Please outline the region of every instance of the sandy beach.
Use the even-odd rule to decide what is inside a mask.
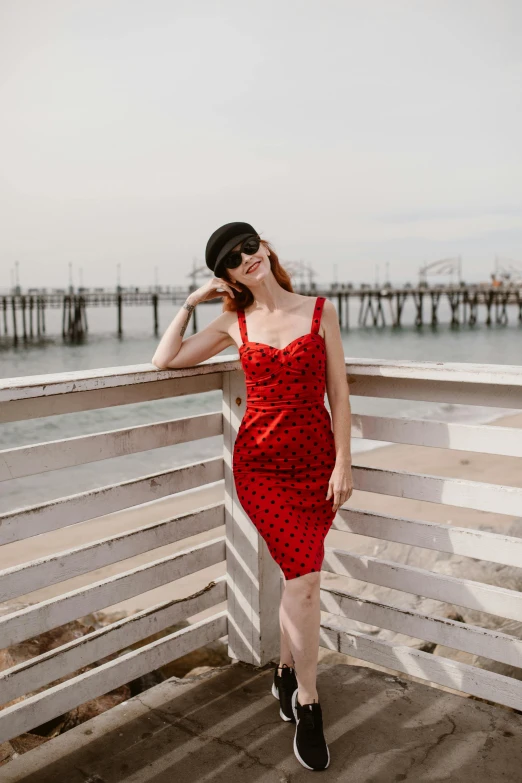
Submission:
[[[153,503],[147,506],[115,513],[2,547],[0,554],[0,568],[10,567],[120,532],[131,530],[174,514],[192,510],[220,500],[223,492],[222,484],[214,484]],[[513,486],[522,487],[522,474],[519,461],[515,458],[398,444],[392,444],[357,454],[353,461],[360,465],[463,478]],[[459,526],[486,527],[497,532],[507,531],[515,519],[509,515],[487,513],[438,504],[355,491],[347,506],[383,512],[415,519]],[[34,603],[127,570],[224,534],[224,526],[208,532],[148,552],[18,598],[16,603]],[[120,612],[132,613],[170,598],[189,595],[224,573],[224,564],[218,564],[203,571],[104,609],[106,613]],[[359,552],[371,553],[375,540],[331,529],[326,540],[326,546],[343,546]],[[498,418],[491,425],[522,428],[522,413]],[[197,620],[213,612],[213,608],[198,615]],[[0,610],[6,611],[6,605],[1,605]]]

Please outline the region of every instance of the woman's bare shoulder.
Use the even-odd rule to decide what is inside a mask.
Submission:
[[[338,321],[337,310],[333,302],[325,296],[325,300],[323,306],[323,316],[328,320],[332,320]]]
[[[321,323],[322,333],[325,338],[329,335],[335,334],[340,335],[339,321],[336,307],[332,301],[326,297],[323,305]]]

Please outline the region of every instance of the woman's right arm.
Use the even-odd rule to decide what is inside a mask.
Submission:
[[[227,347],[236,344],[228,331],[232,317],[231,311],[225,311],[202,330],[184,339],[184,335],[193,311],[198,303],[219,296],[223,296],[222,292],[216,292],[217,287],[225,290],[225,295],[233,296],[230,283],[221,279],[215,278],[197,290],[189,295],[165,332],[156,349],[152,362],[158,369],[177,368],[193,366],[219,353]]]

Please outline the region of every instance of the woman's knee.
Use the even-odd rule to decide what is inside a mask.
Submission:
[[[318,594],[320,586],[320,572],[312,572],[286,581],[285,589],[285,593],[288,592],[293,596],[302,600],[312,600]]]

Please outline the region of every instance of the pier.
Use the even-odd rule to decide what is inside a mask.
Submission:
[[[420,327],[426,325],[439,326],[439,305],[445,298],[450,310],[450,324],[457,327],[462,325],[475,326],[479,321],[479,308],[484,311],[483,323],[487,326],[508,324],[508,306],[515,308],[514,317],[522,324],[522,287],[447,286],[434,288],[421,287],[413,288],[400,288],[366,289],[356,292],[337,292],[340,325],[348,328],[348,308],[350,298],[357,297],[360,301],[358,320],[359,326],[387,326],[400,327],[406,301],[411,297],[415,308],[415,326]],[[385,319],[387,311],[389,320]]]
[[[357,323],[359,327],[403,327],[403,319],[406,303],[413,303],[415,327],[436,327],[441,323],[440,308],[445,302],[451,327],[486,325],[506,326],[510,321],[522,324],[522,285],[493,286],[469,285],[399,287],[362,285],[357,289],[351,284],[333,284],[325,286],[311,285],[295,286],[295,292],[311,296],[324,296],[336,303],[340,328],[350,329],[350,310],[354,305],[358,308]],[[115,332],[121,337],[124,329],[124,308],[129,307],[150,307],[152,332],[156,337],[159,332],[159,304],[164,301],[180,306],[194,288],[172,287],[157,291],[125,290],[85,290],[75,293],[29,291],[0,295],[0,336],[12,338],[15,344],[21,339],[25,342],[43,337],[46,332],[45,316],[48,309],[62,309],[62,336],[64,340],[77,341],[83,340],[88,331],[88,310],[94,308],[115,308]],[[197,308],[191,318],[192,333],[197,331]],[[219,303],[219,297],[202,303],[198,307]]]

